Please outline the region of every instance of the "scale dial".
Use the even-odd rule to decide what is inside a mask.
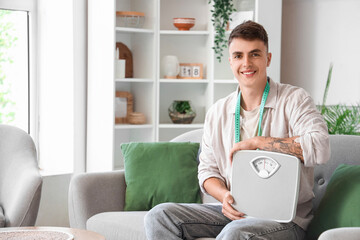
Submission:
[[[250,164],[253,169],[258,176],[265,179],[270,177],[279,169],[280,165],[277,161],[269,157],[261,156],[259,156],[250,161]]]

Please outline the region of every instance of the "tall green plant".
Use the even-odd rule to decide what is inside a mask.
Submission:
[[[223,55],[223,49],[227,47],[226,27],[230,19],[230,15],[237,10],[234,8],[233,1],[231,0],[209,0],[209,4],[213,3],[213,9],[211,10],[212,16],[212,20],[215,31],[214,46],[213,48],[216,56],[216,57],[220,63]]]
[[[343,104],[339,104],[335,105],[327,106],[326,103],[328,92],[330,86],[333,68],[333,64],[331,62],[329,69],[325,90],[324,92],[322,105],[320,106],[321,114],[323,115],[328,127],[329,134],[335,134],[356,135],[360,135],[360,102],[356,105],[351,106],[347,106]]]
[[[333,67],[333,63],[330,63],[330,64],[327,80],[324,93],[323,98],[321,110],[321,114],[324,114],[326,110],[326,106],[325,106],[327,98],[329,88],[331,80]]]
[[[12,61],[8,54],[8,49],[11,48],[17,39],[11,33],[13,26],[11,23],[5,20],[6,16],[11,13],[11,11],[5,10],[0,10],[0,123],[8,123],[12,122],[15,118],[15,112],[12,110],[16,103],[12,101],[10,97],[10,93],[11,89],[9,84],[5,82],[6,76],[4,72],[3,67],[6,63],[11,63]]]

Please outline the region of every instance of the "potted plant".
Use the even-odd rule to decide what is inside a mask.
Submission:
[[[227,47],[227,38],[225,34],[226,32],[226,27],[230,19],[230,15],[235,11],[236,11],[233,4],[233,0],[209,0],[209,4],[213,3],[213,8],[211,11],[212,15],[212,19],[210,20],[214,23],[213,24],[215,30],[214,45],[213,49],[219,62],[221,62],[221,59],[223,55],[223,49]]]
[[[360,103],[356,104],[358,105],[347,106],[343,104],[331,105],[330,106],[326,105],[326,100],[331,80],[333,65],[331,62],[329,70],[328,76],[324,93],[322,105],[318,107],[326,122],[328,127],[329,134],[333,134],[356,135],[360,135]]]
[[[192,122],[196,115],[196,113],[193,109],[189,100],[175,100],[170,106],[168,110],[169,115],[173,123],[177,123],[188,124],[192,123]]]

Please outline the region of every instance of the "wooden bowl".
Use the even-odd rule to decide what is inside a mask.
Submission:
[[[174,26],[177,28],[181,31],[187,31],[195,25],[195,18],[174,18],[173,21]]]

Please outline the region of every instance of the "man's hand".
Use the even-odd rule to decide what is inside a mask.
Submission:
[[[304,162],[304,160],[301,146],[299,142],[295,141],[299,136],[295,136],[290,138],[280,138],[266,137],[262,137],[256,136],[258,137],[251,138],[234,144],[233,148],[230,151],[230,156],[229,156],[231,163],[233,159],[233,155],[236,151],[243,150],[254,150],[258,149],[262,150],[282,153],[292,155],[300,159],[301,162]]]
[[[234,144],[232,149],[230,151],[230,155],[229,157],[232,164],[233,155],[236,151],[243,150],[256,150],[258,147],[259,143],[259,137],[254,137]]]
[[[233,208],[231,204],[235,201],[226,186],[224,182],[217,178],[213,177],[206,180],[205,181],[203,186],[207,192],[220,202],[222,203],[222,213],[227,217],[232,220],[242,219],[244,215],[244,213],[239,212]]]
[[[230,193],[230,191],[228,191],[225,195],[222,201],[222,213],[228,218],[232,220],[236,220],[243,219],[245,214],[238,211],[233,208],[231,204],[235,201]]]

